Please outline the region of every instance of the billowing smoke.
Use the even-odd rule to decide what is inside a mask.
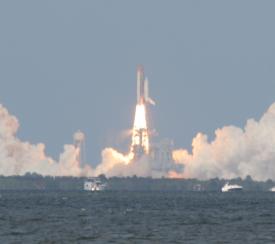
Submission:
[[[91,174],[91,169],[87,165],[81,168],[77,159],[79,154],[79,148],[72,145],[64,145],[64,152],[61,154],[58,162],[45,155],[45,145],[41,143],[35,145],[19,140],[16,136],[19,126],[17,118],[9,114],[8,110],[2,105],[0,105],[0,175],[23,175],[28,172],[34,172],[42,175],[63,176],[78,176]]]
[[[137,176],[157,178],[164,177],[168,176],[169,172],[175,169],[174,164],[168,157],[166,161],[164,157],[159,154],[171,154],[171,150],[166,151],[161,149],[159,146],[156,151],[155,148],[157,147],[152,147],[152,145],[149,145],[149,134],[147,125],[146,114],[146,106],[142,100],[141,102],[136,105],[136,109],[134,123],[132,131],[132,141],[130,149],[128,154],[124,155],[111,148],[107,148],[102,151],[102,163],[98,165],[94,172],[94,175],[104,174],[109,177],[115,176],[119,176],[123,177],[128,176]],[[155,156],[159,155],[160,157]]]
[[[81,164],[81,148],[84,142],[85,136],[82,132],[75,133],[74,137],[75,145],[64,145],[64,151],[60,156],[58,161],[53,159],[45,154],[45,145],[41,143],[37,144],[33,144],[22,141],[15,136],[19,128],[19,123],[16,117],[10,114],[6,108],[2,105],[0,105],[0,175],[23,175],[28,172],[54,176],[97,176],[101,174],[104,174],[109,177],[116,176],[131,176],[135,175],[139,176],[158,177],[158,172],[153,170],[150,159],[146,155],[134,162],[132,161],[133,157],[132,153],[124,155],[111,148],[107,148],[102,151],[102,162],[94,169],[83,162]]]
[[[180,174],[170,173],[173,175],[188,178],[192,178],[207,179],[216,177],[229,179],[230,178],[241,177],[243,178],[249,175],[254,179],[259,180],[275,179],[275,102],[262,117],[258,122],[253,119],[249,119],[246,124],[244,129],[233,126],[227,126],[216,130],[214,140],[210,142],[205,134],[200,133],[193,139],[192,146],[192,154],[186,150],[182,149],[174,151],[173,156],[176,162],[184,165],[184,171]]]
[[[165,176],[170,177],[196,178],[203,179],[215,178],[215,177],[228,179],[238,177],[244,178],[248,175],[257,180],[265,180],[270,179],[275,180],[275,102],[262,117],[259,121],[252,119],[248,120],[244,129],[233,126],[226,126],[215,131],[215,140],[209,141],[206,134],[198,133],[193,140],[191,153],[184,149],[174,150],[173,157],[176,164],[184,167],[175,167],[174,163],[163,163],[156,161],[152,161],[149,155],[145,155],[138,160],[132,162],[132,154],[124,155],[111,148],[107,148],[102,151],[102,161],[94,170],[86,164],[80,165],[80,147],[73,145],[64,145],[64,151],[60,156],[59,160],[55,160],[45,154],[45,145],[41,143],[35,145],[28,142],[22,141],[15,136],[19,128],[19,123],[15,116],[10,115],[6,108],[0,105],[0,175],[23,175],[28,172],[35,172],[42,175],[63,176],[88,176],[104,174],[109,177],[114,176],[131,176],[135,175],[139,176],[156,178]]]
[[[130,154],[124,155],[111,148],[107,148],[102,151],[102,162],[95,170],[94,175],[104,174],[109,177],[116,176],[123,177],[130,176],[149,177],[157,178],[160,177],[158,171],[153,168],[152,161],[149,156],[145,155],[138,160],[132,160],[132,156]]]

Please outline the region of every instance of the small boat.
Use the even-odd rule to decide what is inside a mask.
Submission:
[[[95,177],[91,178],[88,178],[84,183],[84,190],[87,191],[101,191],[105,190],[107,185],[105,184],[107,183],[103,183],[99,178]]]
[[[243,187],[239,185],[235,184],[233,185],[229,185],[231,184],[227,183],[222,187],[221,191],[224,192],[229,192],[238,191],[242,191],[243,189]]]
[[[275,192],[275,186],[269,189],[271,190],[268,191]]]

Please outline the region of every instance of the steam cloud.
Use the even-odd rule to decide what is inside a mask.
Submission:
[[[79,163],[79,148],[73,145],[64,145],[64,151],[57,162],[45,154],[45,145],[41,143],[34,145],[28,142],[24,142],[15,137],[19,127],[19,123],[15,116],[10,115],[6,108],[0,105],[0,175],[22,175],[28,172],[35,172],[43,175],[62,176],[89,176],[103,174],[109,177],[114,176],[130,176],[134,175],[141,176],[161,177],[162,176],[207,179],[216,177],[230,179],[228,178],[240,177],[245,178],[248,174],[257,180],[275,179],[275,104],[274,102],[258,122],[253,119],[248,120],[244,129],[233,126],[227,126],[216,130],[214,140],[209,142],[206,134],[199,133],[193,140],[192,145],[193,148],[191,153],[184,149],[174,150],[173,157],[177,165],[184,165],[184,169],[176,172],[174,168],[167,165],[168,170],[166,175],[159,175],[149,158],[145,156],[138,161],[129,163],[129,156],[122,154],[111,148],[107,148],[102,151],[102,162],[94,169],[87,165],[81,166]]]
[[[0,175],[22,175],[28,172],[34,172],[42,175],[63,176],[78,176],[88,174],[91,170],[89,166],[85,166],[84,168],[80,168],[78,159],[79,149],[73,145],[64,145],[64,151],[60,156],[59,162],[54,161],[53,159],[45,155],[45,145],[41,143],[35,145],[25,142],[20,141],[16,136],[16,134],[19,128],[19,123],[16,117],[10,115],[7,109],[0,104]]]
[[[233,126],[227,126],[216,130],[215,134],[216,136],[212,142],[209,142],[206,135],[199,133],[197,135],[193,140],[192,145],[193,149],[190,155],[186,150],[182,149],[174,151],[173,156],[176,162],[185,165],[184,171],[176,176],[180,177],[206,179],[217,177],[227,179],[237,177],[241,177],[243,178],[249,175],[254,179],[259,180],[275,179],[275,104],[274,102],[260,120],[256,122],[253,118],[248,120],[244,129]]]
[[[129,155],[124,155],[118,152],[112,148],[107,148],[102,151],[102,162],[95,170],[94,175],[104,174],[109,177],[117,176],[122,177],[131,176],[148,177],[157,178],[161,177],[158,171],[154,169],[151,161],[149,157],[145,155],[143,157],[136,161],[129,162]]]

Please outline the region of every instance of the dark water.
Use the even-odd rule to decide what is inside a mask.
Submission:
[[[96,193],[80,192],[34,192],[1,192],[0,205],[0,243],[275,243],[275,194],[269,193],[209,193],[139,192],[100,192]]]

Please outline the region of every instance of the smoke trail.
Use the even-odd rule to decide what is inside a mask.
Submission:
[[[275,179],[275,104],[274,102],[260,120],[256,122],[253,118],[248,120],[244,129],[233,126],[227,126],[216,130],[214,140],[209,143],[207,136],[201,133],[197,134],[192,143],[192,153],[190,153],[186,150],[182,149],[174,151],[173,155],[174,159],[177,163],[184,164],[184,170],[180,175],[181,177],[192,178],[207,179],[216,177],[223,178],[229,178],[240,177],[244,178],[248,175],[252,176],[254,179],[259,180]]]
[[[78,176],[87,174],[91,174],[91,169],[87,166],[80,168],[78,159],[79,149],[73,145],[64,145],[64,151],[60,156],[59,162],[57,162],[45,155],[45,145],[41,143],[35,145],[25,142],[20,141],[16,136],[16,134],[19,128],[19,123],[16,117],[9,114],[8,110],[4,106],[0,104],[0,175],[23,175],[28,172],[35,172],[42,175],[63,176]]]

